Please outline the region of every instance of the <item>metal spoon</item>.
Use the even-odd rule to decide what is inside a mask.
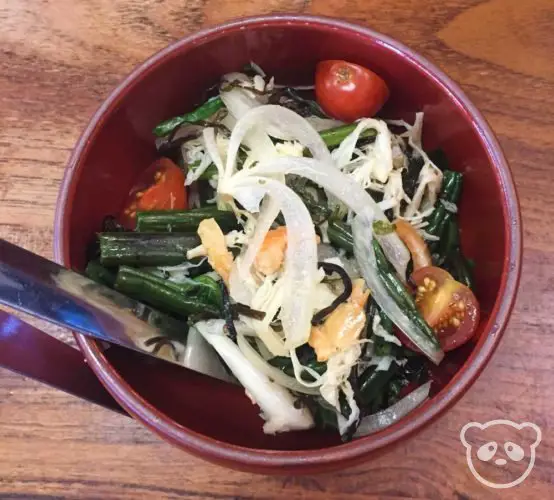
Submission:
[[[91,337],[128,348],[181,365],[186,358],[192,355],[187,349],[186,334],[182,323],[120,293],[0,238],[0,303]],[[184,363],[192,369],[230,382],[230,378],[222,367],[205,371],[201,367]],[[190,348],[197,348],[201,338],[195,338],[194,342],[190,342]]]

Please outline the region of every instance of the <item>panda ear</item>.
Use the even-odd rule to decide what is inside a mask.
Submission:
[[[475,445],[475,443],[479,441],[479,437],[483,429],[483,427],[480,423],[476,422],[469,422],[461,429],[460,434],[460,439],[462,443],[466,448],[470,448]]]
[[[540,429],[536,424],[529,422],[525,422],[521,424],[519,433],[521,437],[521,442],[520,444],[524,443],[532,448],[536,447],[540,442],[542,438],[542,433]]]

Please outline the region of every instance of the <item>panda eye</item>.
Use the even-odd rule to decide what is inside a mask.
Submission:
[[[489,461],[493,457],[497,450],[498,446],[496,442],[492,441],[487,443],[486,443],[479,448],[477,452],[477,457],[482,461]]]
[[[514,461],[519,461],[523,459],[525,454],[524,450],[518,445],[512,442],[505,442],[504,447],[505,451],[509,458]]]

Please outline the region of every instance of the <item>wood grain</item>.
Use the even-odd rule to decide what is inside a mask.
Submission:
[[[456,407],[432,427],[371,463],[335,474],[300,478],[269,478],[224,470],[200,461],[166,445],[135,422],[87,404],[8,372],[0,372],[0,499],[103,498],[156,499],[167,498],[279,498],[312,499],[424,498],[443,499],[492,498],[553,498],[554,471],[554,392],[551,385],[554,350],[554,244],[552,183],[554,179],[554,3],[550,0],[387,0],[186,0],[0,0],[0,236],[51,258],[52,224],[58,187],[72,146],[92,113],[117,82],[137,64],[169,42],[200,27],[243,15],[284,11],[333,15],[364,23],[417,49],[455,78],[485,114],[502,143],[514,173],[523,211],[525,242],[525,263],[519,299],[503,343],[480,379]],[[496,418],[536,422],[544,432],[535,469],[523,485],[511,490],[491,490],[479,484],[469,473],[458,434],[468,420],[487,421]],[[50,328],[52,334],[63,337],[67,332]]]

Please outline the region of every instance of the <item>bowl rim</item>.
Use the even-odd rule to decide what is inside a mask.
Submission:
[[[465,95],[461,88],[432,63],[403,44],[364,26],[325,16],[286,14],[275,14],[241,18],[206,28],[177,40],[156,53],[134,69],[108,96],[93,116],[78,140],[66,167],[56,204],[54,231],[54,258],[61,265],[69,265],[69,215],[75,194],[77,175],[85,163],[80,160],[87,154],[96,134],[106,119],[141,76],[153,70],[175,52],[186,46],[193,46],[241,29],[264,26],[308,25],[347,31],[369,38],[397,53],[442,88],[467,117],[485,149],[503,194],[502,206],[506,233],[506,255],[500,289],[488,323],[472,354],[446,387],[432,399],[390,427],[378,433],[347,443],[321,449],[299,450],[265,450],[230,444],[196,432],[181,425],[159,411],[134,390],[108,361],[95,341],[79,334],[75,334],[79,346],[94,372],[107,389],[124,409],[165,440],[205,459],[237,469],[270,472],[300,472],[338,468],[361,461],[370,454],[390,447],[430,424],[461,398],[479,376],[499,344],[515,301],[521,272],[522,248],[522,226],[518,198],[511,172],[500,146],[484,117]]]

